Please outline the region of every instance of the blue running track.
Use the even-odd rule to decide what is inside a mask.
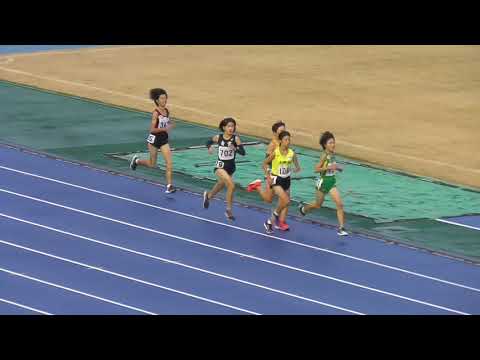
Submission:
[[[223,215],[225,205],[222,200],[213,200],[208,210],[203,209],[201,195],[182,191],[167,195],[162,186],[22,151],[5,146],[0,147],[0,314],[339,314],[480,314],[480,266],[356,235],[338,237],[332,228],[290,220],[291,231],[265,235],[263,227],[266,212],[244,207],[234,207],[236,222],[228,222]]]

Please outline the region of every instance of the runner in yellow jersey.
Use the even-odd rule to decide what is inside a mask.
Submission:
[[[325,152],[321,156],[319,163],[315,167],[315,172],[319,172],[319,176],[316,182],[316,201],[312,204],[300,204],[299,210],[302,216],[304,216],[310,211],[321,207],[325,199],[325,195],[330,194],[336,205],[337,211],[337,216],[339,223],[338,235],[343,236],[348,235],[344,228],[345,218],[343,204],[340,194],[336,186],[336,179],[335,175],[336,171],[344,171],[335,161],[335,137],[331,132],[327,131],[320,136],[320,144]]]
[[[282,121],[278,121],[272,125],[272,138],[266,149],[265,158],[267,158],[280,146],[279,134],[286,130],[286,124]],[[270,175],[271,171],[271,163],[269,163],[266,177],[265,187],[265,191],[261,192],[261,195],[264,201],[268,203],[272,203],[274,195],[274,192],[271,186],[271,180],[272,180]],[[288,209],[284,209],[280,215],[280,217],[284,222],[288,212]],[[258,182],[256,180],[254,183]]]
[[[278,121],[272,125],[272,138],[268,146],[267,146],[265,158],[268,158],[275,150],[280,145],[279,134],[286,130],[286,124],[282,121]],[[265,184],[267,193],[264,199],[267,203],[273,202],[274,192],[271,186],[271,176],[267,176]],[[288,208],[285,208],[280,214],[280,218],[284,223],[288,213]],[[271,171],[271,162],[269,165],[269,174]]]
[[[263,169],[267,177],[269,176],[268,171],[268,166],[271,162],[271,187],[275,195],[280,199],[277,207],[273,212],[271,218],[267,219],[264,224],[267,233],[273,233],[273,224],[277,228],[283,231],[289,230],[289,226],[286,224],[285,219],[281,219],[280,215],[284,209],[288,208],[290,201],[290,188],[292,168],[295,165],[294,173],[301,171],[297,157],[293,150],[289,148],[290,142],[290,132],[284,131],[279,134],[280,145],[263,161]],[[265,201],[271,202],[269,191],[261,189],[261,180],[257,179],[248,185],[247,191],[251,192],[256,190]]]

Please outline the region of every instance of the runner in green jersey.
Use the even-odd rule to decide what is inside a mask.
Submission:
[[[325,195],[330,194],[336,205],[338,221],[339,221],[338,235],[343,236],[348,235],[344,228],[345,217],[344,213],[343,204],[340,194],[336,186],[336,179],[335,175],[337,171],[344,171],[336,162],[335,157],[335,137],[331,132],[327,131],[321,135],[319,142],[324,151],[321,156],[319,163],[315,167],[315,172],[320,173],[315,185],[316,189],[316,201],[312,204],[300,204],[299,209],[302,216],[304,216],[313,209],[317,209],[321,207],[325,199]]]

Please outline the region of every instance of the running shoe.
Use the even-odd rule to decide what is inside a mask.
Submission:
[[[209,206],[208,192],[204,190],[203,196],[203,206],[206,210]]]
[[[275,227],[275,228],[280,230],[283,231],[288,231],[289,229],[289,225],[282,221],[279,221],[277,226],[276,224]]]
[[[166,193],[168,194],[173,193],[177,190],[175,188],[172,184],[168,184],[166,189],[165,192]]]
[[[231,210],[226,210],[225,213],[226,218],[231,221],[234,221],[235,219],[235,217],[233,215]]]
[[[130,163],[130,168],[134,171],[136,170],[137,166],[136,160],[138,159],[138,156],[134,155]]]
[[[304,216],[307,214],[304,211],[304,203],[300,203],[299,207],[298,208],[299,211],[302,216]]]
[[[340,236],[345,236],[349,235],[348,232],[345,231],[344,227],[339,227],[337,233]]]
[[[247,192],[252,192],[256,190],[257,188],[261,187],[262,180],[258,179],[248,184],[247,188]]]
[[[268,234],[272,234],[274,232],[272,224],[270,220],[271,219],[269,219],[264,222],[264,226],[266,230],[267,235]]]

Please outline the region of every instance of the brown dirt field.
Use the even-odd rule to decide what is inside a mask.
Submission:
[[[240,133],[269,137],[271,124],[280,118],[286,122],[296,144],[317,148],[319,134],[326,129],[334,132],[338,140],[337,152],[354,158],[409,172],[480,188],[480,46],[147,46],[143,47],[119,47],[5,56],[0,58],[0,78],[143,110],[152,110],[152,105],[147,96],[150,87],[164,87],[169,92],[172,115],[183,119],[216,126],[223,116],[232,115],[238,120]]]

